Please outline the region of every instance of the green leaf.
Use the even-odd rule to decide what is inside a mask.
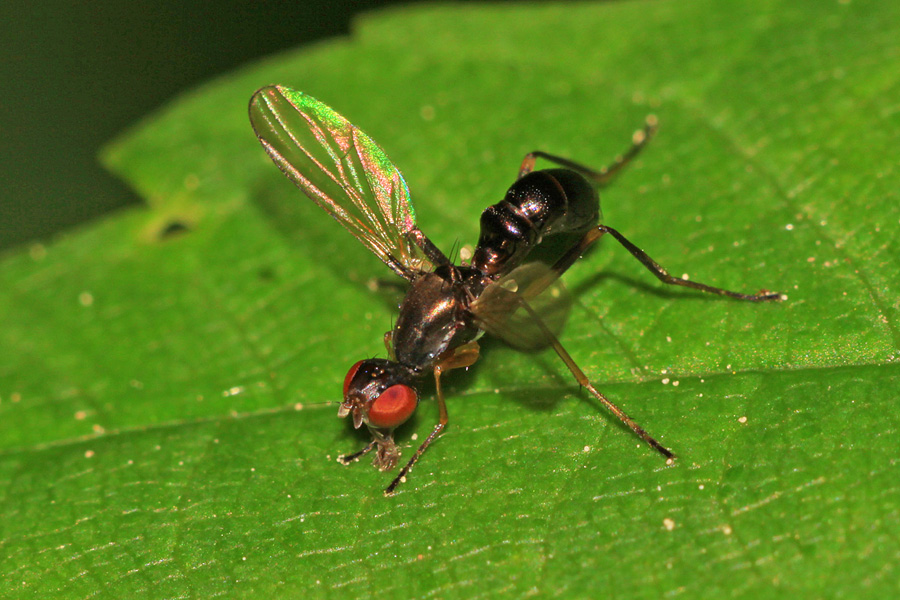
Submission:
[[[900,11],[894,3],[861,1],[663,2],[418,7],[371,15],[351,37],[256,65],[178,100],[110,147],[104,161],[147,198],[148,208],[120,213],[58,241],[7,255],[0,264],[0,597],[522,597],[892,597],[898,578],[900,504],[896,453],[900,203],[896,151]],[[334,459],[366,441],[335,416],[342,377],[357,359],[383,353],[382,335],[394,318],[395,289],[366,285],[392,274],[276,172],[251,133],[245,106],[253,90],[271,82],[290,85],[326,101],[381,143],[410,182],[421,226],[441,249],[476,241],[479,211],[502,197],[526,151],[541,149],[599,167],[621,152],[648,112],[658,115],[662,129],[642,156],[603,193],[604,219],[678,275],[737,290],[775,289],[790,295],[786,303],[756,306],[663,287],[621,248],[607,239],[565,276],[576,302],[562,341],[596,385],[681,457],[671,468],[580,391],[554,355],[521,354],[486,340],[479,365],[446,378],[451,425],[392,499],[381,496],[390,476],[360,464],[342,469]],[[407,455],[437,419],[433,402],[425,402],[413,422],[398,433]]]

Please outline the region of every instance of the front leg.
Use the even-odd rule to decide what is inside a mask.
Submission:
[[[432,432],[420,446],[397,476],[385,490],[386,497],[392,495],[399,484],[404,481],[407,475],[428,447],[442,432],[446,427],[449,420],[440,379],[442,372],[457,368],[467,368],[477,361],[479,354],[479,346],[475,340],[457,348],[449,350],[440,356],[434,366],[434,373],[439,410],[439,421],[435,426]]]
[[[376,454],[372,465],[382,471],[390,470],[395,467],[400,455],[400,449],[393,439],[393,431],[371,430],[374,439],[361,450],[355,453],[348,455],[342,455],[338,457],[338,462],[346,466],[357,461],[374,449]]]

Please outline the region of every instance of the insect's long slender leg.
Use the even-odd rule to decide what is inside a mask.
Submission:
[[[376,444],[375,439],[365,446],[362,450],[355,453],[348,455],[342,455],[338,457],[338,461],[345,465],[349,465],[353,462],[357,460],[368,453],[375,448]]]
[[[395,478],[384,491],[385,496],[392,495],[397,487],[404,479],[427,448],[441,433],[448,423],[448,414],[440,382],[441,368],[437,366],[434,371],[439,410],[439,422],[435,426],[431,433],[420,446]]]
[[[518,179],[529,173],[534,169],[536,158],[542,158],[578,172],[594,181],[599,185],[605,185],[613,178],[633,159],[639,154],[656,132],[658,125],[658,121],[654,115],[650,115],[646,118],[644,127],[633,134],[632,144],[626,152],[620,155],[609,165],[597,170],[585,166],[565,158],[540,151],[531,152],[525,156],[519,170]]]
[[[597,238],[606,233],[610,234],[663,283],[695,289],[709,293],[727,296],[741,300],[756,302],[783,300],[782,294],[762,290],[756,294],[746,294],[732,291],[677,277],[671,275],[648,255],[613,228],[600,224],[595,231],[599,232]]]
[[[526,301],[520,297],[516,296],[520,304],[528,313],[541,330],[554,349],[575,377],[578,383],[586,389],[623,423],[627,426],[639,437],[667,459],[668,465],[677,457],[648,433],[620,408],[595,388],[586,375],[575,362],[556,337]]]
[[[439,410],[439,421],[435,426],[432,432],[420,446],[383,493],[388,496],[393,494],[396,488],[405,478],[428,447],[442,432],[447,426],[449,419],[440,379],[443,372],[451,369],[472,366],[479,356],[479,345],[473,341],[454,350],[435,365],[434,372]]]
[[[666,270],[642,250],[631,242],[615,229],[604,225],[599,225],[587,233],[554,264],[544,277],[536,280],[530,284],[527,293],[528,297],[534,297],[554,281],[563,273],[595,242],[606,233],[610,234],[621,244],[653,274],[664,283],[695,289],[709,293],[731,297],[741,300],[754,302],[775,301],[784,299],[781,293],[763,290],[756,294],[745,294],[724,289],[670,275]]]

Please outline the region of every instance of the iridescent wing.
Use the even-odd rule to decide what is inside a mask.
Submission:
[[[372,139],[328,106],[310,96],[283,86],[269,86],[258,90],[251,99],[249,110],[251,123],[265,150],[282,171],[310,198],[329,213],[393,270],[406,279],[412,279],[418,271],[430,269],[430,262],[411,238],[410,233],[416,231],[415,215],[407,185],[403,177],[384,152]]]
[[[536,350],[550,346],[565,324],[571,299],[559,279],[559,273],[544,263],[532,262],[520,266],[487,287],[469,307],[479,324],[484,330],[499,337],[520,350]]]

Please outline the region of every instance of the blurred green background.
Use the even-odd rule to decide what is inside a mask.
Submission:
[[[260,3],[243,0],[224,0],[214,3],[103,0],[92,3],[0,1],[0,132],[0,183],[0,250],[50,235],[119,207],[141,202],[125,185],[102,169],[97,159],[98,149],[115,135],[180,93],[242,64],[273,53],[325,38],[346,35],[355,14],[398,2],[384,0],[329,0]]]

